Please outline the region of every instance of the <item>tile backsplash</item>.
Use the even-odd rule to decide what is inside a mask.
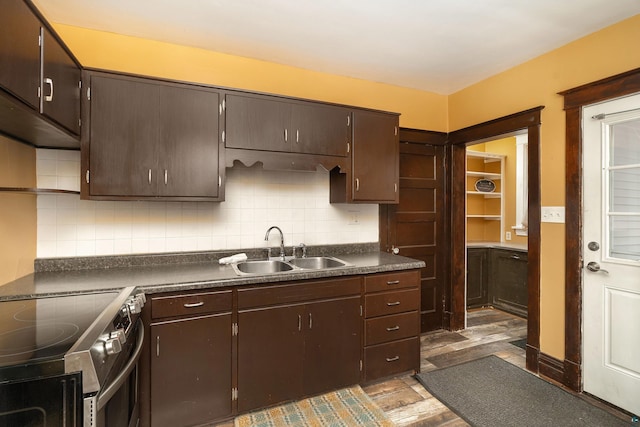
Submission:
[[[87,201],[74,194],[48,195],[37,195],[37,257],[41,258],[217,250],[275,246],[279,244],[277,233],[272,232],[268,243],[264,241],[265,232],[272,225],[278,225],[283,231],[288,254],[291,246],[302,243],[313,245],[378,242],[378,208],[376,204],[329,204],[329,173],[325,170],[313,172],[281,171],[268,171],[257,168],[234,167],[226,171],[226,200],[222,202],[109,201]],[[76,151],[37,149],[37,173],[38,187],[79,191],[80,181],[80,153]]]

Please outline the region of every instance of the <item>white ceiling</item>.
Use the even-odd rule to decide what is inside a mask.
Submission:
[[[329,73],[419,89],[442,94],[450,94],[465,87],[616,22],[640,13],[640,0],[308,0],[32,0],[49,21],[185,45]]]

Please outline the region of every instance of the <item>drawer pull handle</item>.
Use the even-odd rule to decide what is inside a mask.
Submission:
[[[394,356],[396,357],[386,358],[387,363],[388,362],[393,362],[398,360],[401,358],[398,356]]]
[[[396,326],[392,327],[388,327],[385,329],[389,332],[396,331],[400,329],[400,327],[396,325]]]
[[[204,302],[202,301],[195,303],[186,303],[182,305],[186,308],[194,308],[199,307],[204,305]]]
[[[392,307],[390,306],[395,306],[400,305],[400,301],[396,301],[394,302],[389,302],[388,301],[387,306]]]
[[[302,316],[300,315],[298,315],[298,330],[301,331],[302,327]]]
[[[392,281],[387,281],[387,285],[396,285],[400,283],[400,280],[396,280]]]

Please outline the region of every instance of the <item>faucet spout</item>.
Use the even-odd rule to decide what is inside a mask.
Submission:
[[[271,226],[267,231],[265,235],[265,241],[268,241],[270,233],[273,229],[274,229],[278,231],[280,235],[280,258],[284,261],[286,260],[285,255],[284,242],[284,238],[282,230],[277,226]]]

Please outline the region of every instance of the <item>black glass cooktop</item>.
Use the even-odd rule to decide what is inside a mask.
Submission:
[[[20,300],[0,302],[0,381],[60,373],[64,372],[64,355],[118,294],[116,291],[107,293],[89,294]]]

